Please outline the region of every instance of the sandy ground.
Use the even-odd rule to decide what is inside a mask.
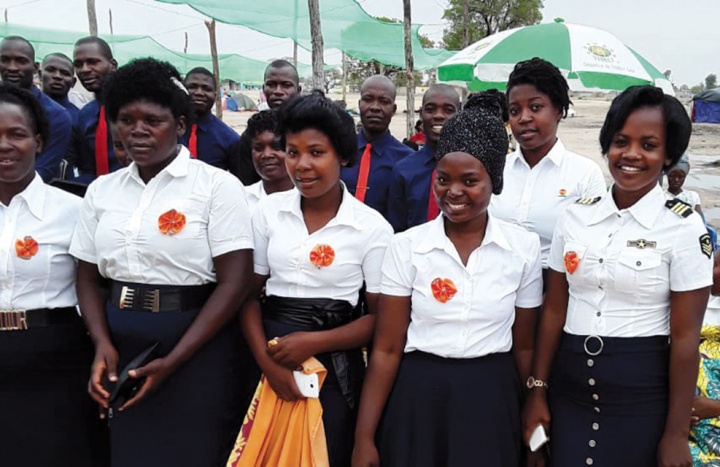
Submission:
[[[691,169],[684,188],[697,191],[701,197],[703,210],[709,223],[716,227],[720,227],[720,125],[694,124],[689,150]],[[609,184],[610,180],[606,160],[601,156],[598,138],[600,129],[610,104],[608,99],[575,97],[573,100],[576,116],[568,118],[560,124],[559,135],[566,147],[570,150],[595,160],[601,167]],[[224,112],[223,120],[241,134],[244,129],[247,121],[254,112]],[[401,140],[405,132],[405,119],[401,109],[405,109],[405,98],[398,96],[398,112],[391,123],[390,129],[393,134]],[[359,96],[350,94],[346,99],[350,108],[355,107]],[[417,96],[415,109],[419,107],[422,96]],[[333,99],[341,99],[340,95],[331,94],[328,96]]]

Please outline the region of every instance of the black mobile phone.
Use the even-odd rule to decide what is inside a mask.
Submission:
[[[131,378],[128,371],[144,366],[155,358],[161,343],[156,341],[154,344],[144,350],[134,358],[124,367],[110,391],[110,396],[108,402],[110,407],[114,408],[121,407],[124,403],[138,392],[142,386],[145,378]]]

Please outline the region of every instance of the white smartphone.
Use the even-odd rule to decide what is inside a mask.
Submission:
[[[319,380],[317,374],[306,374],[300,371],[293,371],[294,380],[301,394],[307,398],[319,398]]]
[[[532,433],[529,442],[529,447],[532,452],[535,452],[541,447],[548,441],[548,437],[543,426],[539,424]]]

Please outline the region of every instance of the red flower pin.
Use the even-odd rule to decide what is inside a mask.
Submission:
[[[15,245],[16,253],[19,258],[23,259],[28,260],[37,254],[39,247],[38,243],[30,236],[25,236],[22,240],[20,239],[16,240]]]
[[[174,209],[172,209],[160,215],[158,219],[158,228],[163,235],[174,235],[180,232],[186,226],[186,219],[185,215]]]
[[[457,289],[455,285],[452,280],[445,278],[437,278],[432,281],[431,286],[431,290],[434,298],[442,303],[445,303],[452,299],[457,292]]]
[[[335,253],[333,249],[330,245],[319,244],[314,247],[311,251],[309,256],[310,262],[314,265],[319,268],[330,266],[333,262],[335,257]]]
[[[565,252],[564,258],[565,266],[568,273],[572,275],[576,270],[579,264],[580,260],[576,252],[572,251]]]

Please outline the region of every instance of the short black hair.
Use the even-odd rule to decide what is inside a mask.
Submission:
[[[169,63],[151,58],[140,58],[133,60],[118,69],[115,73],[109,74],[103,88],[103,100],[105,104],[108,117],[112,123],[116,122],[120,107],[134,101],[143,100],[156,103],[170,109],[176,121],[180,116],[185,117],[187,124],[191,124],[192,107],[187,91],[182,84],[180,75],[177,69]]]
[[[252,139],[264,132],[268,131],[282,138],[282,134],[278,131],[279,121],[278,109],[272,110],[261,111],[255,114],[248,120],[246,130],[242,133],[239,148],[239,156],[241,160],[247,160],[251,159],[252,153]]]
[[[299,85],[299,75],[295,66],[291,63],[286,60],[278,59],[271,62],[266,68],[263,77],[264,78],[266,77],[269,69],[273,68],[277,69],[286,68],[291,68],[293,71],[296,85]]]
[[[353,118],[331,100],[325,97],[323,91],[315,89],[309,95],[293,97],[280,107],[280,124],[278,130],[283,137],[283,143],[287,133],[295,133],[308,129],[314,129],[324,134],[330,141],[341,160],[347,163],[347,167],[354,165],[357,154],[357,135],[355,131],[355,124]]]
[[[0,40],[0,45],[1,45],[6,42],[15,41],[23,42],[24,43],[30,48],[31,52],[32,60],[35,60],[35,49],[31,42],[29,41],[25,38],[21,36],[14,35],[12,36],[6,36],[1,42]]]
[[[548,61],[536,57],[529,60],[517,63],[509,77],[506,89],[506,94],[509,95],[513,87],[520,85],[533,85],[540,92],[548,96],[555,108],[562,112],[563,117],[566,117],[571,101],[569,97],[569,87],[566,80],[558,68]]]
[[[211,71],[204,67],[196,67],[186,73],[185,78],[187,79],[190,75],[194,74],[198,74],[203,75],[210,77],[213,81],[215,89],[217,89],[217,84],[215,81],[215,77],[213,73]]]
[[[43,144],[47,144],[50,136],[49,123],[44,109],[39,100],[29,91],[18,87],[5,85],[0,82],[0,104],[4,103],[16,105],[20,106],[26,114],[31,124],[34,134],[40,134]]]
[[[75,42],[74,46],[76,47],[80,45],[87,44],[97,44],[99,47],[102,54],[105,58],[109,60],[113,60],[113,54],[111,48],[107,42],[101,38],[96,36],[88,36],[80,39]]]
[[[622,129],[630,114],[637,109],[659,107],[662,111],[665,123],[665,140],[666,156],[671,162],[664,170],[676,165],[687,148],[692,131],[692,124],[684,107],[675,97],[667,95],[659,88],[647,85],[629,87],[615,98],[612,102],[600,132],[599,139],[603,155],[607,155],[615,135]]]
[[[57,57],[55,58],[60,58],[66,61],[70,64],[71,68],[75,69],[74,68],[73,60],[66,55],[62,53],[58,52],[54,52],[49,54],[44,57],[42,64],[44,65],[45,61],[50,58]]]

